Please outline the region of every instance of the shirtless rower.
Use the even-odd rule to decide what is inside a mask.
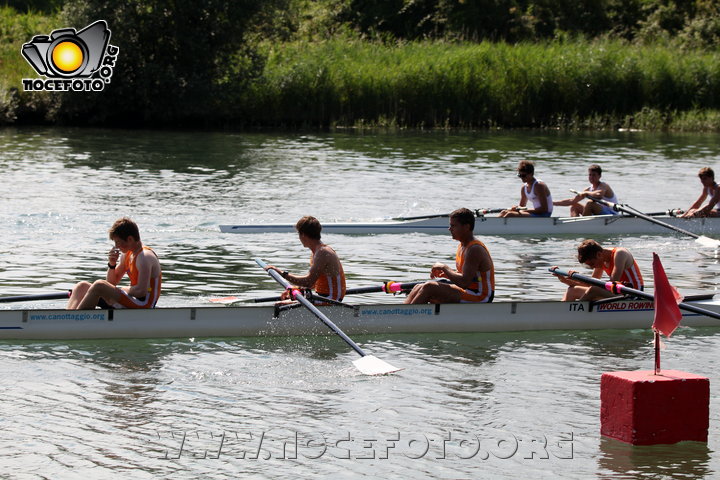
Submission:
[[[698,176],[703,187],[702,193],[696,201],[688,209],[681,217],[716,217],[720,216],[720,210],[718,209],[720,200],[720,188],[714,179],[714,171],[709,167],[705,167],[700,169]],[[706,199],[709,199],[708,204],[701,208]]]
[[[109,236],[115,245],[108,254],[106,280],[98,280],[91,284],[85,281],[75,284],[66,308],[83,310],[94,309],[98,306],[105,308],[154,308],[161,293],[162,273],[160,263],[156,254],[151,248],[143,245],[137,224],[126,216],[117,220],[109,230]],[[117,287],[126,273],[130,278],[130,287]]]
[[[316,218],[311,216],[304,216],[295,225],[301,244],[311,250],[310,268],[309,272],[303,275],[295,275],[274,266],[267,266],[266,270],[275,270],[292,285],[300,287],[312,288],[316,294],[337,301],[342,301],[346,291],[346,282],[343,267],[337,254],[332,248],[321,241],[321,234],[322,226]],[[287,290],[283,295],[283,299],[289,299]],[[323,304],[323,301],[316,301],[315,304]]]
[[[610,277],[610,281],[621,283],[627,287],[643,291],[644,286],[641,272],[631,253],[623,247],[616,247],[611,249],[603,248],[596,240],[586,239],[578,247],[578,261],[593,269],[592,278],[601,278],[604,271]],[[616,296],[612,292],[596,286],[589,286],[582,282],[564,276],[556,275],[562,283],[569,285],[562,301],[590,300],[589,301]],[[570,274],[575,273],[570,270]]]
[[[444,303],[488,303],[493,300],[495,285],[493,261],[487,248],[482,242],[473,236],[475,217],[474,213],[465,207],[451,212],[449,220],[449,230],[453,239],[460,242],[456,252],[456,270],[443,263],[436,263],[432,266],[430,275],[431,279],[442,278],[448,279],[451,283],[441,283],[437,281],[430,281],[415,286],[406,299],[405,304]]]
[[[578,193],[576,197],[553,202],[554,206],[570,206],[570,213],[572,217],[598,215],[616,215],[620,213],[607,206],[597,202],[592,201],[592,199],[600,199],[612,203],[618,203],[618,200],[612,188],[605,182],[601,182],[602,170],[598,164],[593,164],[588,169],[588,180],[590,184],[586,189]],[[583,199],[590,199],[584,205],[580,203]]]
[[[521,179],[524,183],[521,189],[521,197],[519,205],[514,206],[501,212],[498,217],[548,217],[551,215],[553,208],[552,196],[548,187],[544,182],[534,177],[534,163],[530,161],[524,160],[519,162],[517,169],[517,177]],[[534,207],[526,209],[520,209],[528,204],[529,200]]]

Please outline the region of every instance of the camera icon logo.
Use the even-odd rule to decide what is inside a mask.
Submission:
[[[38,74],[50,79],[63,79],[69,82],[60,82],[56,80],[23,79],[24,90],[63,90],[98,91],[104,88],[103,84],[110,82],[119,49],[109,44],[111,33],[105,21],[99,20],[78,31],[73,28],[56,29],[49,35],[35,35],[30,42],[23,44],[21,51],[23,56]]]

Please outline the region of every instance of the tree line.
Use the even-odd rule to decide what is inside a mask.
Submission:
[[[77,124],[198,126],[220,123],[253,124],[249,93],[260,91],[266,79],[266,67],[274,49],[282,48],[283,43],[314,43],[327,41],[372,42],[387,46],[408,42],[521,43],[586,41],[599,38],[617,38],[633,44],[661,44],[677,48],[715,52],[720,38],[720,2],[713,0],[204,0],[130,0],[120,3],[97,0],[35,0],[31,1],[5,0],[19,12],[38,11],[58,15],[58,24],[80,28],[98,19],[106,19],[112,31],[112,44],[121,46],[115,76],[103,95],[71,93],[47,94],[42,102],[24,92],[14,92],[17,110],[30,118]],[[326,118],[317,120],[320,125],[333,121]],[[33,108],[44,110],[40,116]]]

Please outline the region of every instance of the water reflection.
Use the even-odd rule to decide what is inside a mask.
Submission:
[[[695,479],[715,478],[715,473],[710,467],[711,452],[706,443],[698,442],[682,442],[670,445],[636,446],[605,437],[600,437],[600,456],[598,460],[598,465],[602,470],[597,474],[597,478],[607,478],[607,471],[612,472],[612,478],[624,478],[633,479],[644,476],[653,477],[660,475],[664,477]]]

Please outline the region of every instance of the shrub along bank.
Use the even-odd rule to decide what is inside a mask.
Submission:
[[[50,123],[163,127],[167,126],[328,128],[337,127],[448,128],[622,128],[700,130],[720,130],[720,58],[714,50],[681,48],[667,41],[651,46],[620,40],[560,40],[511,44],[503,42],[399,41],[372,41],[349,35],[323,40],[259,41],[232,54],[224,51],[220,69],[217,62],[197,62],[188,71],[178,64],[175,74],[159,65],[130,63],[127,54],[142,57],[143,48],[123,49],[123,28],[113,32],[113,43],[122,48],[112,81],[102,93],[72,93],[22,92],[21,78],[37,76],[20,54],[20,46],[35,35],[45,34],[69,21],[60,15],[19,14],[11,8],[0,7],[0,124]],[[165,45],[155,58],[178,55],[191,46],[172,51]],[[195,71],[206,64],[215,69],[212,75]]]

